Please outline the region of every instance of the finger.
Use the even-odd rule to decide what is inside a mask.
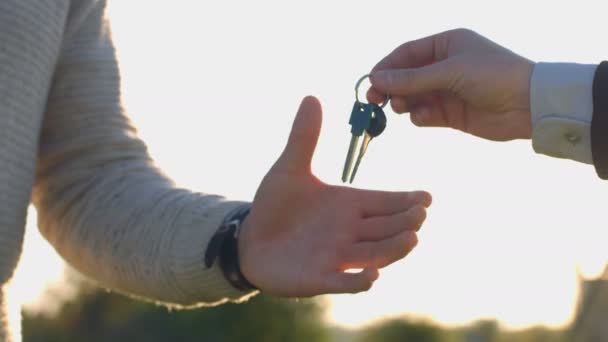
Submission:
[[[372,87],[370,88],[369,88],[366,94],[366,97],[369,102],[372,103],[380,104],[381,103],[385,100],[386,96],[386,95],[379,92]]]
[[[390,100],[391,107],[393,111],[398,114],[402,114],[410,111],[410,105],[417,103],[413,97],[393,96]],[[372,87],[369,89],[367,97],[369,102],[378,104],[384,102],[384,97],[381,98],[380,92],[375,91]]]
[[[366,95],[368,102],[373,103],[379,104],[383,104],[387,100],[387,96],[383,94],[371,87],[368,91]],[[406,99],[402,97],[393,97],[389,100],[391,107],[395,113],[403,113],[407,111]]]
[[[356,207],[360,210],[364,218],[375,216],[383,216],[395,214],[407,210],[416,205],[421,205],[425,207],[429,207],[432,201],[432,197],[429,193],[424,191],[402,192],[397,192],[357,189],[349,189],[350,193],[349,200],[351,203],[355,203]]]
[[[406,211],[387,216],[378,216],[364,219],[362,224],[358,228],[357,236],[360,241],[378,241],[387,239],[395,236],[406,230],[413,231],[418,231],[422,224],[426,218],[426,211],[424,207],[420,205],[417,205]]]
[[[418,241],[416,232],[408,230],[406,230],[388,239],[377,241],[357,242],[351,249],[345,259],[344,267],[351,268],[356,268],[373,267],[382,268],[405,257],[416,245]]]
[[[374,66],[373,71],[389,69],[414,68],[430,64],[438,61],[447,54],[447,47],[445,33],[441,33],[420,39],[407,42],[398,47]]]
[[[340,272],[334,273],[327,277],[327,293],[356,293],[369,290],[375,281],[379,277],[379,273],[377,269],[372,267],[363,269],[361,272],[355,273]]]
[[[408,105],[409,101],[405,97],[395,96],[390,99],[391,107],[395,113],[401,114],[407,112],[408,112]],[[368,102],[373,103],[379,104],[383,103],[386,99],[386,95],[384,95],[380,92],[371,87],[368,91],[366,95]]]
[[[418,68],[382,70],[376,71],[371,74],[370,80],[374,88],[379,92],[387,93],[393,96],[405,96],[435,91],[451,90],[457,78],[457,74],[455,71],[454,62],[446,61]]]
[[[465,103],[456,96],[452,94],[444,93],[443,94],[435,93],[428,96],[423,96],[423,101],[417,104],[410,109],[412,123],[418,126],[431,127],[449,127],[465,131],[467,131],[467,127],[465,117],[466,107]]]
[[[395,113],[401,114],[409,111],[409,101],[404,97],[398,96],[394,96],[396,97],[391,98],[391,107]]]
[[[322,120],[322,109],[318,100],[315,97],[309,96],[302,101],[293,123],[291,132],[286,146],[282,154],[277,163],[284,167],[297,172],[305,171],[310,172],[311,161],[317,144],[320,132]]]
[[[446,127],[448,126],[443,113],[443,110],[440,106],[432,104],[423,104],[412,109],[410,113],[410,118],[413,124],[420,127]]]
[[[391,107],[395,113],[399,113],[399,114],[407,112],[407,100],[403,97],[395,96],[390,99]],[[384,102],[386,98],[386,95],[383,95],[372,87],[368,91],[366,95],[368,102],[373,103],[380,104]]]

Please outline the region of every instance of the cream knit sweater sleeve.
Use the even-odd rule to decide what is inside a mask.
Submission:
[[[218,196],[195,193],[178,188],[154,166],[143,142],[138,139],[121,103],[119,71],[105,11],[105,1],[72,0],[63,41],[49,95],[41,133],[38,164],[33,196],[38,211],[40,231],[69,264],[105,287],[135,296],[178,306],[190,306],[242,299],[247,295],[231,287],[217,266],[205,270],[203,261],[207,243],[228,212],[244,204],[225,200]],[[150,70],[150,82],[154,83],[154,72]]]

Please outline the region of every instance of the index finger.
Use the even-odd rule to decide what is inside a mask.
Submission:
[[[366,218],[377,216],[393,215],[397,213],[409,210],[412,206],[421,205],[426,208],[430,206],[432,201],[432,197],[427,191],[397,192],[347,188],[350,196],[350,201],[360,210],[363,217]]]
[[[438,34],[407,42],[398,47],[385,57],[372,68],[372,72],[377,70],[414,68],[424,66],[435,62],[442,59],[442,56],[447,49],[443,47],[440,38],[443,34]]]
[[[447,49],[446,44],[447,40],[440,38],[446,35],[442,33],[407,42],[394,49],[390,54],[385,57],[372,68],[371,73],[378,70],[397,69],[403,69],[420,67],[431,64],[445,57]],[[375,89],[373,86],[367,91],[367,98],[370,102],[379,103],[384,99],[385,95]]]

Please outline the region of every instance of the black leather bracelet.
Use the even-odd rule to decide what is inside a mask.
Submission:
[[[241,291],[246,291],[257,290],[258,288],[249,282],[241,272],[238,250],[238,234],[242,223],[249,213],[250,209],[247,205],[238,209],[228,215],[210,241],[205,254],[205,267],[210,268],[215,260],[219,258],[219,265],[226,279],[237,289]]]
[[[592,94],[593,98],[593,113],[591,125],[591,137],[592,159],[598,176],[602,179],[608,180],[608,62],[604,61],[597,67],[594,78]]]

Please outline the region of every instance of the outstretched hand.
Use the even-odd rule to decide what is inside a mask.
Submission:
[[[282,154],[264,178],[256,194],[250,214],[243,224],[239,238],[239,254],[242,272],[249,281],[263,291],[272,295],[291,297],[305,297],[328,293],[353,293],[368,290],[379,275],[377,270],[403,258],[417,245],[417,231],[425,220],[427,207],[431,204],[431,196],[425,192],[390,192],[363,190],[325,184],[311,173],[311,162],[320,131],[322,118],[321,105],[315,97],[307,97],[302,102],[294,122],[289,140]],[[345,269],[363,269],[358,273],[348,273]]]

